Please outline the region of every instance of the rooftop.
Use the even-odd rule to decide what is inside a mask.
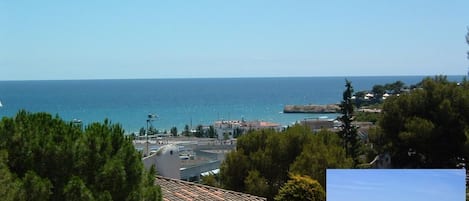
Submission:
[[[156,176],[155,183],[161,186],[164,201],[195,200],[228,200],[255,201],[268,200],[265,198],[256,196],[248,194],[223,189],[195,183],[169,178],[158,176]]]

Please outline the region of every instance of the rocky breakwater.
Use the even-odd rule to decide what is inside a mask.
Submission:
[[[286,113],[339,113],[340,111],[340,107],[338,104],[318,105],[310,104],[312,105],[286,105],[284,108],[283,112]]]

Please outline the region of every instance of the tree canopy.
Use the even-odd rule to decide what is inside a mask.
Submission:
[[[325,193],[322,186],[315,180],[308,176],[304,176],[292,174],[290,180],[280,189],[279,193],[275,198],[276,201],[289,201],[293,200],[298,201],[325,201]]]
[[[313,134],[305,127],[298,125],[290,128],[282,132],[277,132],[273,130],[268,130],[254,131],[239,137],[238,140],[236,150],[228,154],[221,166],[221,182],[224,188],[240,191],[266,197],[271,201],[279,190],[289,179],[289,173],[294,173],[300,175],[306,175],[316,180],[323,186],[325,186],[325,172],[326,168],[349,168],[353,165],[351,158],[346,157],[340,138],[337,134],[329,131],[323,131]]]
[[[25,111],[19,111],[15,117],[11,118],[4,117],[0,123],[0,183],[2,187],[0,195],[6,195],[5,200],[161,200],[161,192],[159,187],[153,184],[154,172],[145,172],[140,156],[133,146],[130,140],[124,136],[122,128],[117,124],[112,124],[106,120],[102,123],[92,123],[83,130],[81,126],[70,123],[46,113],[29,113]],[[6,186],[11,188],[2,188]]]
[[[352,124],[354,116],[354,105],[351,98],[354,90],[350,81],[346,80],[345,89],[343,93],[343,99],[340,105],[342,116],[338,118],[342,123],[341,129],[339,132],[339,136],[342,138],[343,142],[342,142],[345,149],[347,155],[353,158],[354,162],[354,166],[358,165],[359,147],[359,141],[358,137],[357,128]]]
[[[424,79],[418,88],[409,93],[398,96],[392,97],[383,104],[383,115],[380,123],[383,133],[384,141],[383,146],[384,150],[389,151],[393,158],[393,166],[398,167],[437,168],[455,168],[461,158],[468,159],[469,149],[468,143],[469,131],[469,84],[466,80],[461,83],[450,82],[443,76],[436,76],[438,77]]]

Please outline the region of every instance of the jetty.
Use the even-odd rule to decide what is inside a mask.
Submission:
[[[340,107],[338,104],[334,104],[320,105],[311,104],[309,105],[288,105],[284,106],[284,108],[283,112],[286,113],[339,113],[340,111]]]

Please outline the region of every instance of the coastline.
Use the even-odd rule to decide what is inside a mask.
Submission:
[[[285,126],[306,118],[318,118],[324,115],[334,119],[337,115],[333,113],[283,113],[285,104],[304,105],[311,103],[322,104],[336,103],[340,101],[343,90],[345,77],[295,77],[293,78],[218,78],[162,79],[110,80],[52,81],[1,81],[0,88],[0,99],[3,106],[0,110],[0,117],[14,117],[19,110],[24,109],[31,112],[47,112],[53,115],[57,115],[66,120],[81,119],[85,125],[94,122],[103,122],[107,117],[111,122],[121,124],[127,133],[138,132],[141,127],[146,127],[146,116],[150,113],[158,114],[160,118],[155,120],[152,124],[159,130],[168,130],[175,125],[180,132],[186,124],[195,128],[198,124],[209,125],[218,120],[242,119],[275,122]],[[348,76],[356,91],[367,90],[376,84],[383,84],[400,80],[409,85],[418,83],[425,76],[375,76],[353,77]],[[463,76],[448,76],[449,80],[460,81]]]

